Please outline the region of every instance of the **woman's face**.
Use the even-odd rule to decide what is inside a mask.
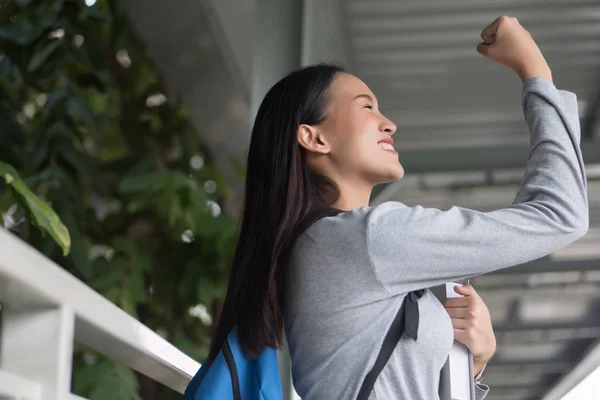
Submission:
[[[316,148],[321,169],[325,169],[324,173],[329,175],[333,172],[333,178],[344,179],[350,182],[364,182],[373,185],[401,179],[405,173],[398,159],[398,153],[394,150],[392,136],[396,130],[395,124],[381,114],[376,97],[363,81],[348,73],[338,73],[329,88],[327,95],[328,105],[325,122],[312,127],[314,135],[321,138],[323,146]],[[302,136],[302,129],[299,130],[299,140]]]

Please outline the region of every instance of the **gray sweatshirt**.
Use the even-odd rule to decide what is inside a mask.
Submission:
[[[580,238],[587,231],[589,214],[585,173],[580,147],[580,131],[576,97],[573,93],[557,90],[552,83],[542,78],[532,78],[525,82],[523,88],[523,108],[531,135],[530,152],[522,184],[511,207],[489,212],[483,212],[457,207],[445,211],[407,206],[397,202],[388,202],[375,207],[363,207],[317,221],[300,236],[294,246],[285,285],[284,314],[286,334],[292,361],[292,372],[295,389],[304,400],[355,399],[363,379],[372,366],[388,329],[407,292],[471,277],[520,264],[546,255]],[[454,341],[451,321],[443,306],[429,290],[418,302],[420,318],[417,341],[404,335],[376,383],[370,399],[387,400],[438,399],[439,374]],[[477,399],[485,398],[487,388],[477,387]]]

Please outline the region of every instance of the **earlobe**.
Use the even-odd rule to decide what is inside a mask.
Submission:
[[[312,126],[304,124],[301,124],[298,129],[297,139],[299,145],[308,151],[318,153],[325,154],[329,153],[329,146],[326,140],[323,136],[319,131],[319,130]]]

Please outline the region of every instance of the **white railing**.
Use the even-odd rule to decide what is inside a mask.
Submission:
[[[70,393],[73,344],[75,340],[181,393],[200,365],[161,337],[57,265],[33,248],[4,229],[0,227],[0,302],[3,306],[2,313],[2,330],[0,337],[0,399],[37,400],[82,399]]]

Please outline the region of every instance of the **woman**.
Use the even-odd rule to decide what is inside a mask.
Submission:
[[[452,321],[438,300],[425,288],[482,274],[542,257],[581,237],[587,231],[588,215],[585,174],[579,144],[578,112],[575,95],[555,89],[550,69],[533,39],[514,17],[501,17],[484,30],[478,52],[514,70],[523,81],[523,107],[531,134],[531,148],[524,179],[512,207],[485,213],[454,207],[447,211],[406,206],[393,201],[371,208],[368,204],[373,185],[400,179],[404,172],[392,145],[396,126],[380,113],[376,97],[362,81],[336,67],[321,65],[298,70],[277,83],[263,99],[253,129],[248,158],[245,202],[240,233],[223,310],[212,345],[209,360],[217,354],[228,332],[235,327],[242,348],[250,355],[258,354],[264,347],[280,345],[284,327],[292,360],[294,385],[303,400],[326,399],[355,399],[365,377],[374,362],[389,325],[406,298],[417,292],[419,321],[417,329],[402,337],[370,393],[372,399],[436,399],[440,373],[453,341]],[[330,217],[332,209],[343,212]],[[453,320],[462,313],[456,311]]]

